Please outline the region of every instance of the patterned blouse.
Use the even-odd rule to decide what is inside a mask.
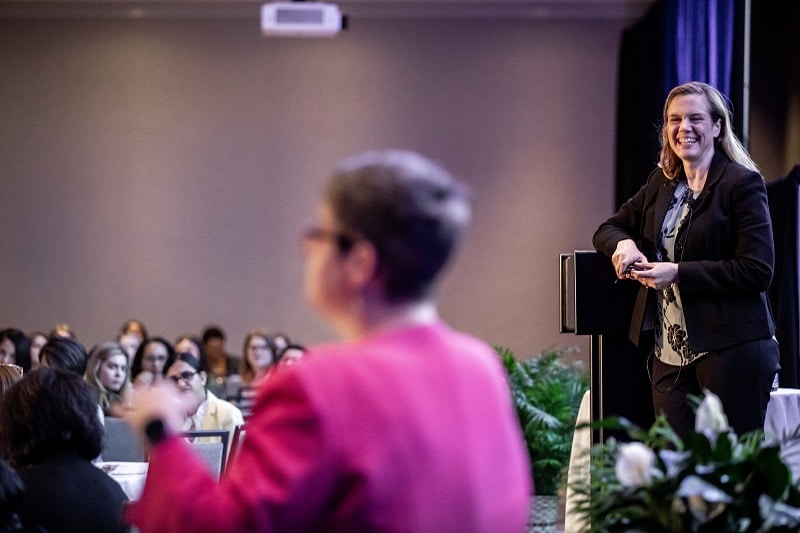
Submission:
[[[658,312],[658,321],[662,326],[655,329],[655,355],[664,363],[676,366],[685,366],[708,352],[696,353],[692,352],[685,324],[685,319],[678,283],[672,283],[669,287],[657,292]],[[662,228],[661,241],[656,253],[656,260],[679,263],[683,256],[675,258],[675,245],[679,242],[685,244],[688,233],[691,226],[692,210],[689,204],[689,197],[696,198],[700,194],[691,190],[684,179],[678,183],[666,214]]]

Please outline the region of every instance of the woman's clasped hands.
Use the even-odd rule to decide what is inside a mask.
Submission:
[[[616,249],[611,258],[618,279],[631,279],[637,281],[646,287],[661,290],[678,281],[678,264],[670,262],[649,262],[646,257],[638,248],[633,240],[625,239],[618,242]]]

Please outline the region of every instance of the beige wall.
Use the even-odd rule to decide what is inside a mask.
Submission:
[[[457,327],[526,355],[547,347],[579,344],[587,358],[587,340],[558,332],[558,254],[591,247],[592,231],[613,209],[613,164],[618,43],[623,22],[615,20],[441,20],[437,19],[351,20],[350,30],[333,40],[268,39],[259,35],[257,19],[63,20],[0,20],[0,326],[47,330],[58,322],[68,322],[87,345],[112,337],[126,318],[140,317],[153,333],[171,337],[215,321],[229,332],[230,347],[238,353],[245,330],[257,324],[284,331],[305,344],[330,339],[334,335],[302,300],[302,260],[297,247],[297,228],[310,216],[329,167],[342,156],[373,147],[414,148],[437,159],[469,183],[474,195],[475,219],[470,238],[448,274],[440,295],[442,315]]]

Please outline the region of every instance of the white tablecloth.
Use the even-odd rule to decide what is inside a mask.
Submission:
[[[575,512],[574,508],[576,495],[571,487],[575,484],[588,486],[590,462],[589,450],[591,445],[591,432],[587,427],[574,431],[573,441],[567,477],[568,486],[566,492],[564,533],[578,533],[589,530]],[[586,391],[582,399],[576,421],[576,425],[591,422],[590,391]]]
[[[792,389],[781,388],[771,393],[771,398],[767,408],[765,424],[765,434],[779,439],[796,432],[800,423],[800,389]],[[795,441],[783,446],[781,454],[785,462],[791,469],[795,480],[800,479],[800,442]]]
[[[148,463],[144,462],[98,462],[94,464],[99,468],[104,471],[118,483],[130,500],[137,500],[141,494],[143,490],[147,473]]]

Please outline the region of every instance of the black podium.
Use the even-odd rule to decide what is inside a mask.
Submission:
[[[640,284],[631,280],[617,280],[610,258],[594,251],[576,251],[571,254],[561,254],[560,332],[590,336],[590,390],[592,421],[614,416],[623,416],[644,429],[650,428],[654,420],[651,386],[648,369],[651,345],[637,348],[628,338],[632,309]],[[592,445],[613,435],[624,440],[626,435],[599,429],[592,434]]]

